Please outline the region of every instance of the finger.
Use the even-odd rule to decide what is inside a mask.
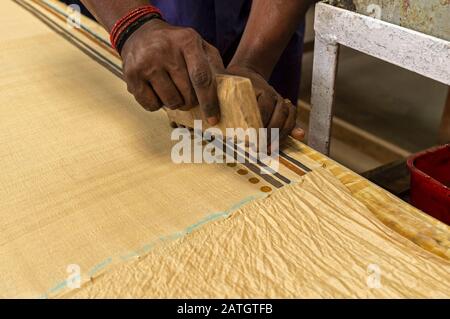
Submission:
[[[133,92],[132,92],[137,102],[146,110],[152,112],[156,111],[160,109],[162,105],[160,100],[157,97],[155,93],[149,83],[142,81],[139,85],[139,87]]]
[[[284,125],[282,129],[280,134],[281,142],[285,141],[285,140],[293,130],[295,128],[296,122],[296,108],[289,102],[285,104],[287,104],[288,105],[289,113]]]
[[[266,92],[263,92],[257,96],[257,100],[261,115],[264,127],[265,126],[269,124],[276,106],[277,102],[277,96]]]
[[[303,141],[305,137],[305,131],[297,124],[291,132],[290,135],[295,139],[299,141]]]
[[[183,111],[187,111],[191,109],[199,104],[195,91],[191,83],[188,73],[186,69],[180,70],[178,72],[170,74],[174,84],[176,85],[178,91],[181,95],[183,101],[182,105],[178,108]]]
[[[177,62],[177,66],[173,68],[173,69],[169,71],[170,76],[172,79],[183,99],[183,106],[179,109],[185,111],[199,104],[197,98],[196,94],[190,79],[186,63],[181,53]]]
[[[292,131],[295,126],[296,122],[296,110],[294,106],[289,102],[284,101],[284,104],[283,108],[288,110],[288,114],[285,120],[284,126],[280,127],[279,138],[278,143],[274,143],[273,140],[271,141],[270,150],[272,152],[276,150],[276,147],[280,147],[286,140],[289,135]]]
[[[177,87],[176,87],[168,73],[164,71],[158,71],[149,79],[154,91],[162,102],[164,106],[170,109],[176,109],[183,105],[183,99],[178,91]]]
[[[202,45],[202,41],[200,38],[199,41],[193,41],[184,49],[184,55],[190,79],[197,96],[202,114],[204,118],[210,125],[214,125],[219,122],[220,112],[217,94],[216,83],[209,61]]]
[[[285,129],[290,130],[289,135],[295,139],[299,141],[303,141],[305,137],[305,132],[301,127],[301,125],[297,123],[297,115],[298,109],[288,100],[285,101],[291,105],[292,105],[293,109],[293,123]]]
[[[203,46],[208,58],[208,60],[211,66],[214,73],[222,74],[226,73],[225,66],[224,66],[222,58],[219,52],[216,47],[213,46],[206,41],[203,41]]]
[[[290,109],[289,111],[289,107],[279,96],[277,99],[278,101],[268,126],[269,144],[270,142],[271,145],[275,138],[281,139],[284,136],[280,135],[283,133],[282,129],[284,128],[287,118],[288,120]],[[276,129],[274,128],[278,128],[279,130],[278,134],[272,134],[272,130],[270,129]]]

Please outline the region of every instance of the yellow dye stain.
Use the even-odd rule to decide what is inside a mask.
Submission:
[[[268,186],[264,186],[260,188],[261,191],[265,193],[269,193],[272,192],[272,188]]]
[[[249,172],[245,169],[240,169],[236,172],[240,175],[247,175],[248,173]]]

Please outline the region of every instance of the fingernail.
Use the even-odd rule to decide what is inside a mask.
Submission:
[[[207,118],[208,123],[211,125],[216,125],[218,122],[218,118],[216,117],[211,117]]]
[[[298,139],[302,139],[303,138],[305,134],[304,130],[303,130],[299,128],[295,128],[292,130],[292,134],[291,134],[294,138]]]

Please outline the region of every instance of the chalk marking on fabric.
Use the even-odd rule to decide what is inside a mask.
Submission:
[[[40,299],[48,299],[50,295],[55,294],[66,288],[67,288],[67,281],[65,280],[60,282],[53,287],[46,293],[37,298]],[[113,261],[112,257],[107,258],[107,259],[93,267],[88,273],[88,276],[91,277],[95,275],[95,274],[103,269],[107,266]]]
[[[107,266],[112,263],[113,259],[114,258],[110,257],[106,259],[92,268],[88,273],[88,276],[91,277],[92,277],[97,273],[103,269]]]
[[[243,206],[255,200],[262,199],[267,197],[269,195],[261,192],[257,194],[247,197],[233,205],[228,209],[224,211],[211,214],[201,219],[197,222],[181,231],[176,232],[165,236],[162,236],[155,240],[144,245],[136,251],[132,251],[124,254],[119,257],[119,261],[127,261],[133,258],[139,257],[142,255],[136,252],[148,253],[160,243],[179,239],[193,232],[204,225],[228,217]],[[95,266],[88,272],[88,276],[91,278],[111,264],[112,264],[115,258],[110,257]],[[64,281],[59,283],[38,298],[48,299],[50,295],[54,295],[67,287],[66,281]]]
[[[127,261],[131,259],[139,257],[139,256],[138,252],[136,252],[132,251],[120,256],[120,259],[123,261]]]
[[[61,290],[67,287],[67,283],[65,279],[64,281],[60,282],[54,286],[54,287],[49,290],[49,294],[56,293]]]

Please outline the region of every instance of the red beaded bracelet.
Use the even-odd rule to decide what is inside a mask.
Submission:
[[[123,29],[126,27],[127,22],[137,16],[141,16],[141,15],[146,13],[147,11],[146,7],[139,7],[130,12],[126,15],[117,21],[113,27],[111,32],[111,36],[112,40],[115,40]]]
[[[111,31],[110,36],[110,41],[113,48],[117,50],[117,42],[123,32],[128,29],[128,27],[138,20],[144,16],[151,14],[157,14],[162,17],[161,12],[158,8],[150,5],[146,5],[137,8],[131,11],[126,15],[117,21],[114,25]]]

